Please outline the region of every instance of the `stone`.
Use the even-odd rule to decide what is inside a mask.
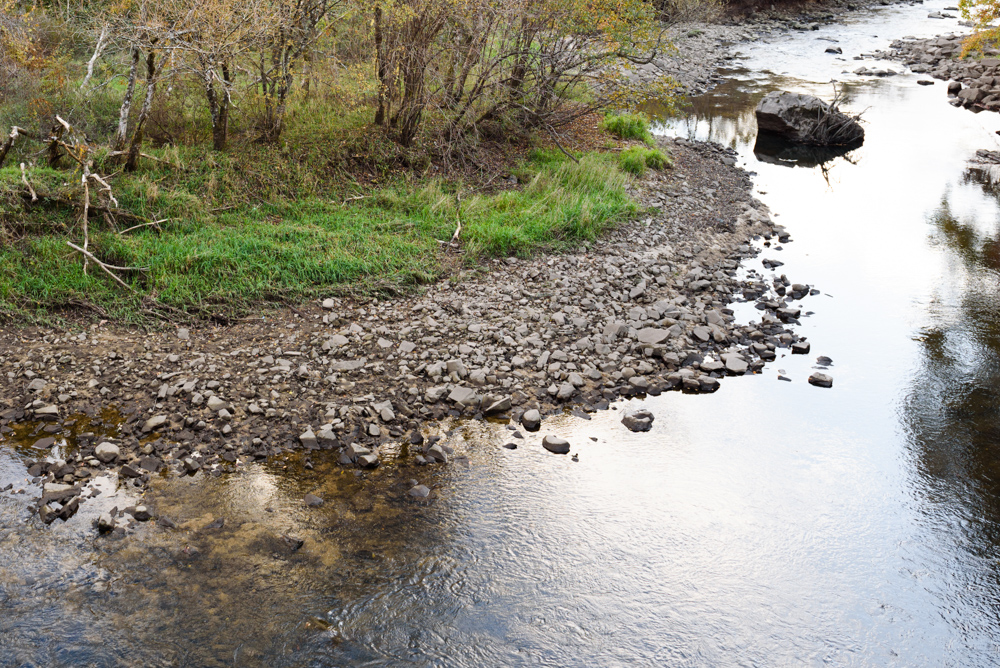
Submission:
[[[380,463],[378,455],[374,453],[368,453],[370,454],[363,455],[358,458],[357,462],[362,468],[371,469],[378,467]]]
[[[147,420],[143,426],[143,432],[151,432],[166,424],[168,417],[165,415],[157,415]]]
[[[449,400],[457,404],[464,405],[473,405],[476,401],[477,395],[474,389],[461,386],[455,386],[448,395]]]
[[[299,439],[303,446],[307,448],[316,448],[318,444],[317,438],[315,434],[312,430],[308,430],[299,436]]]
[[[557,393],[557,398],[562,401],[567,401],[573,396],[577,389],[569,382],[564,382],[559,387]]]
[[[734,355],[730,355],[727,359],[725,364],[726,370],[730,373],[738,375],[746,373],[749,367],[748,363],[744,360]]]
[[[814,386],[826,388],[832,388],[833,380],[831,376],[817,372],[811,375],[808,379],[808,382]]]
[[[94,455],[98,460],[104,463],[109,463],[117,459],[120,455],[120,449],[117,445],[107,442],[102,442],[95,448]]]
[[[534,431],[538,430],[540,426],[541,418],[539,411],[535,409],[531,409],[522,414],[520,422],[524,428],[529,431]]]
[[[322,303],[322,308],[327,310],[331,310],[335,308],[335,301],[331,298],[326,298]]]
[[[46,382],[40,378],[34,378],[28,385],[26,389],[29,391],[33,391],[37,392],[42,390],[46,386]]]
[[[439,443],[430,447],[425,454],[431,459],[443,463],[448,463],[448,455]]]
[[[35,409],[34,413],[38,417],[54,417],[58,416],[59,408],[55,405],[48,405]]]
[[[304,503],[309,507],[319,507],[324,504],[324,500],[316,495],[310,493],[305,495],[303,499]]]
[[[33,445],[34,448],[39,449],[46,450],[50,448],[55,444],[56,440],[54,437],[43,437],[45,438],[38,439]]]
[[[362,368],[368,361],[363,358],[361,359],[340,361],[333,364],[331,368],[335,371],[345,372],[354,371]]]
[[[670,330],[666,329],[652,328],[642,328],[637,333],[637,338],[640,343],[655,345],[662,343],[670,337]]]
[[[643,432],[650,431],[654,417],[652,413],[646,409],[641,409],[625,415],[621,421],[624,426],[633,432]]]
[[[177,331],[177,335],[178,339],[183,340],[190,340],[190,335],[189,330],[185,328],[179,328]]]
[[[804,341],[800,341],[792,344],[791,349],[793,354],[808,354],[811,348],[809,343]]]
[[[228,409],[228,403],[219,397],[213,395],[208,398],[206,404],[209,410],[216,412],[220,411],[224,409]]]
[[[813,145],[840,145],[847,146],[860,145],[864,139],[864,129],[858,122],[815,96],[781,91],[774,91],[764,96],[756,108],[755,113],[760,133],[779,137],[789,142]],[[831,115],[835,118],[834,122],[842,126],[836,137],[832,138],[818,131],[820,119]]]
[[[483,407],[483,411],[484,415],[495,415],[507,412],[512,408],[510,397],[502,397],[504,398],[495,399],[488,404],[484,402]]]
[[[100,534],[104,534],[112,532],[116,526],[116,518],[109,512],[103,512],[98,518],[96,522],[96,526]]]
[[[152,516],[147,506],[142,505],[138,505],[133,509],[131,513],[134,518],[138,521],[144,522],[150,520]]]
[[[427,498],[430,493],[430,489],[424,485],[416,485],[409,490],[409,494],[414,497],[419,498]]]
[[[569,454],[570,446],[569,442],[556,436],[548,435],[543,438],[542,444],[545,449],[555,454]]]

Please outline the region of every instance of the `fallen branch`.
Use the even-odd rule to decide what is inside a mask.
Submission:
[[[112,278],[118,283],[130,291],[134,290],[111,271],[113,270],[124,271],[148,271],[148,268],[140,268],[118,267],[113,265],[109,265],[101,261],[88,251],[76,245],[69,241],[65,242],[74,250],[83,254],[85,258],[91,260],[96,264]]]
[[[159,226],[159,224],[170,220],[169,218],[156,221],[152,221],[145,223],[139,224],[118,232],[119,235],[123,235],[133,230],[150,226],[154,226],[162,232],[162,230]]]
[[[28,189],[31,195],[33,203],[38,201],[38,197],[35,191],[28,180],[26,174],[26,166],[23,162],[19,164],[22,177],[22,181]]]
[[[165,164],[176,169],[181,169],[181,167],[170,162],[145,153],[139,152],[138,156],[157,162]],[[113,151],[107,154],[108,158],[124,155],[128,155],[129,151]]]

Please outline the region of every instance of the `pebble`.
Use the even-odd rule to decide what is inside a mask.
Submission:
[[[548,435],[543,438],[542,444],[545,449],[555,454],[569,454],[570,446],[569,442],[557,436]]]

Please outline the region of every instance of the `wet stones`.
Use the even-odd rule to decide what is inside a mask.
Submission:
[[[531,409],[526,411],[521,417],[521,425],[528,431],[536,431],[539,429],[541,421],[541,416],[538,410],[534,409]]]
[[[621,422],[628,429],[633,432],[646,432],[651,430],[654,417],[652,413],[645,409],[640,409],[624,416]]]
[[[809,383],[815,386],[825,388],[832,388],[833,384],[833,380],[832,377],[824,373],[816,372],[811,375],[808,379]]]
[[[570,450],[570,445],[568,441],[559,437],[551,435],[548,435],[543,438],[542,445],[546,450],[555,454],[568,454]]]
[[[303,497],[303,501],[307,507],[315,508],[323,505],[325,500],[313,494],[309,493]]]
[[[427,486],[423,485],[416,485],[409,490],[409,495],[418,498],[427,498],[430,494],[430,490]]]

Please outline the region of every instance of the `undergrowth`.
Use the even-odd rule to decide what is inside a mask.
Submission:
[[[439,277],[450,263],[445,246],[461,218],[461,260],[469,266],[492,256],[525,255],[540,249],[557,249],[591,239],[638,210],[625,191],[627,177],[610,155],[591,153],[574,162],[556,151],[537,151],[516,171],[521,187],[487,193],[440,179],[396,180],[359,199],[323,196],[304,173],[269,178],[265,164],[244,164],[215,154],[213,163],[169,148],[160,154],[183,169],[158,165],[136,175],[121,175],[114,184],[121,207],[151,219],[168,219],[158,229],[147,227],[122,235],[97,216],[91,220],[90,249],[106,263],[148,269],[121,275],[134,291],[127,292],[94,267],[85,276],[80,259],[65,243],[81,239],[78,218],[67,207],[45,202],[46,195],[73,196],[68,173],[35,168],[30,176],[43,201],[28,205],[21,194],[20,171],[10,166],[0,170],[0,227],[8,237],[0,247],[0,313],[43,313],[66,305],[89,303],[124,321],[143,321],[151,297],[161,304],[195,314],[212,313],[239,314],[262,302],[293,302],[343,289],[405,290]],[[247,189],[259,189],[251,200]]]

